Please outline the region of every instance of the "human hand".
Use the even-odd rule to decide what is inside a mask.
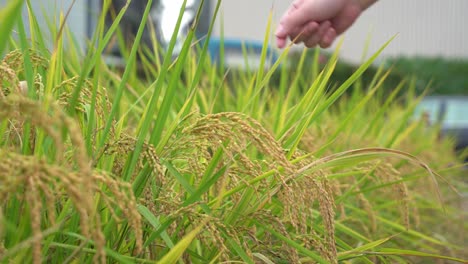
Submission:
[[[318,44],[323,48],[330,47],[336,37],[348,29],[366,8],[372,4],[376,0],[295,0],[286,12],[281,19],[276,35],[277,46],[284,49],[288,38],[297,43],[303,42],[307,47],[313,47]]]

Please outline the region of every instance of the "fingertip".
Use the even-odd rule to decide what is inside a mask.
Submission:
[[[319,27],[319,23],[318,23],[315,21],[310,21],[312,22],[308,22],[305,27],[308,33],[310,34],[316,31]]]
[[[336,30],[333,28],[329,28],[326,32],[324,36],[324,38],[329,39],[334,39],[336,36]]]
[[[282,38],[283,38],[287,35],[286,32],[286,31],[283,25],[281,24],[280,24],[277,29],[275,33],[275,36]]]
[[[285,47],[286,45],[286,39],[284,38],[279,38],[277,37],[276,39],[277,47],[281,49]]]
[[[303,27],[310,20],[310,16],[308,12],[303,8],[304,0],[295,0],[288,10],[286,11],[280,20],[280,25],[282,25],[284,33],[287,35],[288,34],[295,28],[298,27]]]
[[[323,22],[322,22],[321,26],[328,31],[328,30],[332,25],[331,21],[327,20]]]
[[[319,23],[315,21],[312,21],[308,22],[308,25],[312,27],[318,27],[319,25]]]
[[[334,41],[336,37],[336,31],[334,28],[330,28],[325,34],[322,39],[320,43],[320,46],[323,48],[327,48],[331,46]]]

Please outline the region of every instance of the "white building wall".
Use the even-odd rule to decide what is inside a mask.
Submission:
[[[386,48],[382,57],[387,56],[407,55],[411,56],[415,55],[459,57],[468,58],[468,0],[381,0],[364,13],[354,26],[344,34],[345,39],[341,54],[343,58],[356,62],[360,61],[369,33],[371,37],[370,52],[377,50],[380,46],[393,36],[398,34],[397,38]],[[273,15],[273,27],[277,24],[282,14],[293,0],[222,0],[221,12],[218,16],[224,18],[224,30],[226,38],[237,38],[263,41],[270,11]],[[78,39],[85,40],[86,32],[86,14],[87,8],[86,3],[96,4],[98,0],[80,0],[76,2],[68,20],[72,30]],[[72,0],[36,0],[31,2],[37,16],[48,12],[48,15],[58,14],[60,10],[67,10]],[[215,35],[219,35],[221,31],[218,21]],[[0,6],[4,6],[8,0],[0,0]],[[41,24],[45,27],[45,19],[39,19]],[[211,0],[213,10],[217,0]],[[24,20],[27,16],[27,12],[23,12]]]
[[[363,14],[353,27],[344,34],[345,40],[341,53],[343,58],[356,62],[360,61],[369,33],[371,38],[370,51],[374,51],[394,35],[398,34],[397,38],[386,49],[383,56],[407,55],[411,56],[416,55],[461,57],[468,58],[468,2],[464,0],[452,0],[448,1],[436,0],[381,0]],[[276,25],[282,14],[293,0],[223,0],[222,7],[225,36],[230,37],[259,40],[263,40],[270,10],[273,10],[273,21]],[[217,31],[219,35],[219,25]]]

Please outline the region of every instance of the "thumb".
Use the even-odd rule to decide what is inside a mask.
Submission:
[[[275,35],[279,38],[286,38],[293,29],[298,27],[306,23],[309,19],[308,12],[303,8],[305,0],[295,0],[280,20],[280,24],[277,30]]]

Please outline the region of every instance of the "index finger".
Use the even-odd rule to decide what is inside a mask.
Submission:
[[[301,26],[307,22],[311,18],[309,12],[303,8],[304,0],[295,0],[288,9],[281,19],[280,24],[276,33],[277,38],[286,38],[291,32],[295,28]]]
[[[293,29],[303,24],[307,21],[307,17],[305,12],[302,12],[302,16],[299,12],[305,0],[295,0],[288,9],[285,13],[280,20],[280,24],[275,34],[276,38],[277,45],[280,49],[285,47],[288,35],[290,35]]]

